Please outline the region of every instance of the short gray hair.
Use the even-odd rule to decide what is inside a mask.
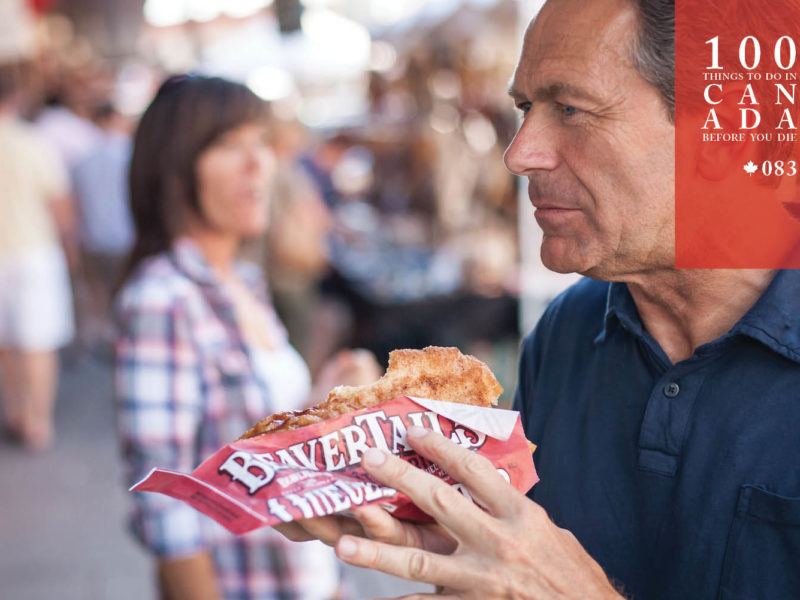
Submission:
[[[671,120],[674,121],[675,113],[675,0],[633,0],[639,14],[639,29],[633,52],[634,66],[641,75],[659,91],[666,106]]]

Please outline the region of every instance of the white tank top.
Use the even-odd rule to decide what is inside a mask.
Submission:
[[[271,408],[272,412],[281,412],[306,408],[306,404],[311,388],[311,380],[309,371],[304,361],[296,350],[290,344],[286,343],[274,350],[268,350],[250,345],[249,350],[256,375],[265,381],[270,391]]]
[[[253,346],[249,348],[254,369],[257,376],[265,380],[270,391],[273,412],[303,409],[306,405],[311,387],[311,378],[306,364],[297,351],[288,343],[284,343],[278,349],[270,351]],[[339,567],[332,549],[319,542],[295,543],[293,550],[293,558],[302,562],[303,565],[313,566],[314,575],[313,580],[306,580],[304,600],[315,600],[334,597],[339,583]]]

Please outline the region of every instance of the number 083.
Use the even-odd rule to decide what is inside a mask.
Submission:
[[[793,160],[791,161],[764,161],[761,165],[761,171],[764,176],[776,176],[780,177],[785,176],[791,177],[796,176],[798,172],[797,167],[797,162]]]

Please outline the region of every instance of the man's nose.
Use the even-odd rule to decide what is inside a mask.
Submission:
[[[504,161],[507,169],[518,176],[527,176],[538,170],[553,170],[558,166],[559,158],[557,147],[557,134],[553,125],[547,122],[545,118],[537,118],[537,114],[529,114],[524,120],[516,135],[507,149],[504,156]]]

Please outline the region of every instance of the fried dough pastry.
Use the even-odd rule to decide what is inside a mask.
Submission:
[[[488,407],[495,404],[503,389],[485,364],[472,356],[462,354],[457,348],[432,347],[421,350],[396,350],[390,353],[388,369],[383,377],[371,385],[355,387],[340,386],[333,389],[326,400],[312,408],[275,414],[263,419],[243,435],[240,439],[246,439],[264,434],[293,430],[344,414],[379,404],[397,397],[410,396]]]

